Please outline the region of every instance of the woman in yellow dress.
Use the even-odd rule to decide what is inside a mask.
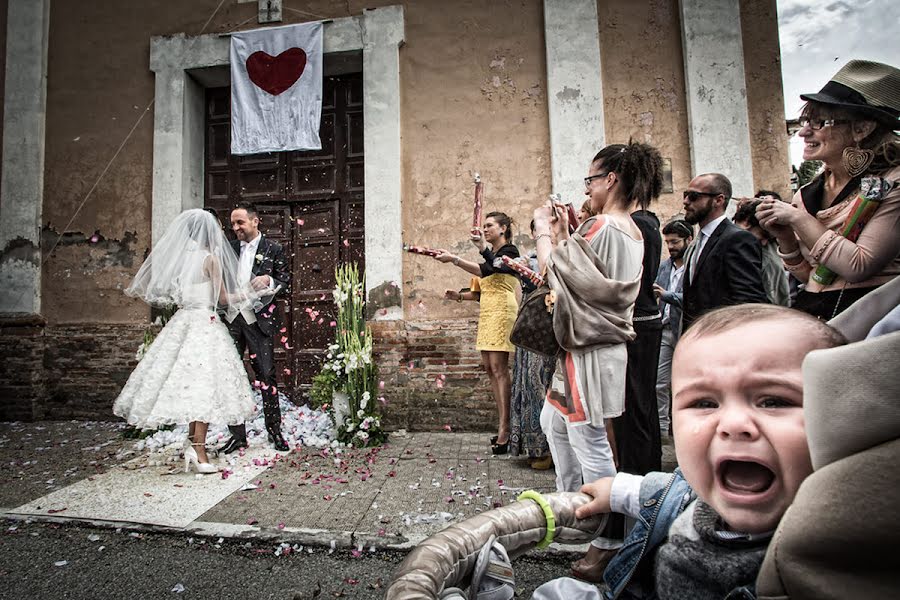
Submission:
[[[482,362],[489,378],[499,415],[498,434],[491,440],[493,454],[506,454],[508,450],[510,425],[509,420],[511,381],[509,366],[509,354],[515,350],[509,339],[518,310],[515,292],[520,284],[515,272],[503,264],[502,257],[518,258],[519,250],[510,242],[512,235],[512,221],[505,213],[491,212],[485,218],[482,229],[475,228],[471,229],[471,239],[485,261],[481,263],[469,261],[443,250],[434,258],[443,263],[451,262],[456,266],[475,276],[470,291],[446,290],[445,297],[451,300],[477,300],[481,304],[476,343],[476,349],[481,352]]]

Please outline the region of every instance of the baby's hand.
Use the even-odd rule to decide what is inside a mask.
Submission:
[[[594,499],[587,504],[576,509],[575,514],[576,518],[580,519],[584,519],[596,514],[603,514],[611,512],[610,501],[611,489],[614,477],[607,477],[582,486],[579,492],[587,494]]]

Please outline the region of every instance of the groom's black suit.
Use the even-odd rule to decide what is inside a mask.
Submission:
[[[227,326],[241,357],[245,350],[249,349],[252,368],[261,390],[266,427],[270,434],[280,431],[281,416],[277,394],[274,355],[274,339],[281,325],[280,312],[275,307],[273,299],[255,313],[256,322],[249,325],[242,314]],[[272,278],[272,288],[281,286],[278,296],[287,292],[291,277],[289,266],[281,246],[261,236],[253,261],[251,278],[263,275],[267,275]],[[230,427],[232,434],[235,438],[246,439],[246,429],[244,425]],[[231,240],[231,246],[240,261],[241,245],[239,240]]]

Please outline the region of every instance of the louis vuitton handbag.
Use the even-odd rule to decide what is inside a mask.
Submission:
[[[515,346],[546,356],[557,357],[561,351],[553,330],[553,308],[555,300],[555,293],[545,284],[540,286],[524,299],[517,316],[509,339]]]

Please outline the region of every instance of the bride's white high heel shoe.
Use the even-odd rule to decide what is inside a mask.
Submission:
[[[217,466],[207,462],[203,463],[200,462],[196,451],[193,447],[195,445],[204,445],[202,444],[192,444],[186,448],[184,453],[185,469],[184,467],[185,472],[189,472],[192,464],[198,473],[205,474],[209,474],[218,472]]]

